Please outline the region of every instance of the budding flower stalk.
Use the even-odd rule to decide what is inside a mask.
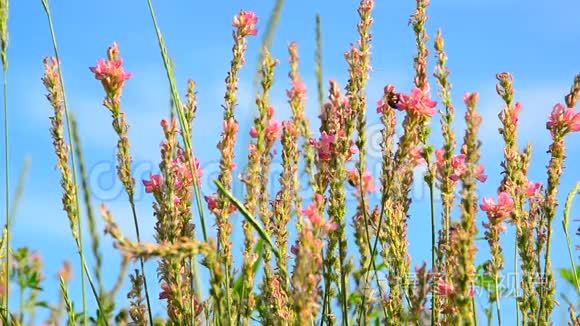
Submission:
[[[254,13],[246,11],[240,11],[240,13],[233,18],[232,26],[234,27],[233,36],[234,44],[232,49],[233,55],[229,71],[226,78],[226,90],[224,98],[225,102],[223,106],[224,110],[223,126],[223,130],[220,142],[217,144],[221,154],[220,163],[220,169],[218,180],[224,187],[229,192],[232,186],[232,172],[235,168],[234,157],[234,149],[237,136],[238,124],[234,116],[234,111],[237,101],[238,74],[245,61],[245,53],[247,49],[247,43],[246,38],[257,34],[256,24],[258,19]],[[218,243],[219,257],[223,266],[224,284],[224,289],[226,300],[225,305],[230,316],[230,307],[232,303],[229,297],[230,287],[232,259],[230,238],[231,230],[231,226],[229,219],[232,212],[229,200],[222,191],[217,196],[217,208],[213,210],[216,217],[216,222],[218,230]]]

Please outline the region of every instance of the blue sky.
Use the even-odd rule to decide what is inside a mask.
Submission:
[[[433,2],[429,9],[428,33],[433,37],[438,28],[443,30],[458,114],[456,128],[460,140],[463,131],[461,97],[465,91],[480,91],[479,109],[484,118],[480,135],[483,142],[482,161],[487,167],[489,179],[480,189],[480,196],[493,195],[498,185],[503,143],[497,131],[501,100],[495,93],[495,73],[503,71],[513,72],[517,99],[523,103],[520,130],[520,145],[533,142],[534,148],[530,180],[545,182],[546,151],[550,141],[544,122],[553,105],[568,92],[573,76],[580,71],[580,22],[577,18],[580,6],[577,1],[448,0]],[[51,2],[70,106],[78,117],[95,203],[107,202],[127,235],[134,234],[126,198],[114,176],[115,137],[107,110],[101,106],[103,91],[88,69],[113,41],[118,41],[127,69],[134,74],[124,90],[123,104],[129,124],[137,180],[145,177],[158,163],[158,145],[162,138],[159,120],[169,113],[169,92],[156,40],[145,1],[55,1]],[[65,215],[61,210],[59,178],[48,130],[48,121],[51,111],[44,98],[45,91],[41,85],[42,58],[52,54],[49,31],[40,1],[12,1],[10,10],[9,89],[12,187],[24,157],[31,156],[32,163],[23,200],[14,225],[14,245],[38,249],[45,258],[47,279],[44,285],[50,294],[56,293],[57,283],[54,276],[63,259],[77,260]],[[241,9],[254,10],[260,18],[259,29],[263,30],[274,1],[195,1],[154,1],[159,22],[171,56],[175,61],[178,86],[184,91],[187,78],[197,80],[199,108],[194,127],[194,146],[205,172],[204,191],[211,192],[210,182],[217,168],[218,152],[215,147],[220,131],[225,76],[231,56],[231,18]],[[343,54],[356,39],[356,1],[316,1],[294,0],[286,2],[272,49],[273,56],[280,60],[272,100],[280,120],[289,116],[284,90],[288,87],[287,45],[292,41],[299,42],[301,58],[301,73],[309,89],[308,115],[317,127],[314,70],[314,15],[320,12],[323,27],[324,77],[346,85],[347,71]],[[386,83],[392,83],[405,92],[411,88],[413,75],[414,36],[407,23],[415,1],[377,1],[374,12],[372,63],[374,68],[369,83],[369,129],[377,131],[378,118],[374,113],[374,105]],[[260,37],[249,40],[248,65],[242,70],[237,114],[241,130],[238,166],[245,166],[244,149],[253,112],[254,89],[252,83],[260,41]],[[428,197],[420,185],[413,189],[414,203],[409,228],[409,237],[414,265],[430,258],[429,243]],[[568,158],[561,188],[560,201],[579,179],[580,135],[570,135],[567,140]],[[143,236],[151,241],[154,221],[150,210],[151,198],[138,193],[138,208]],[[553,254],[555,268],[569,266],[559,215],[555,223]],[[107,240],[101,246],[106,255],[106,270],[117,270],[119,258]],[[512,265],[513,234],[510,230],[504,237],[507,271]],[[513,299],[503,301],[505,319],[512,318]],[[78,271],[71,289],[73,298],[80,298]],[[432,141],[438,147],[441,143],[436,116]],[[486,257],[486,242],[480,242],[479,262]],[[371,173],[378,158],[370,148]],[[148,263],[150,279],[155,276],[155,263]],[[110,285],[116,273],[105,273]],[[564,287],[558,287],[559,292],[570,291]],[[580,209],[576,207],[573,216],[578,216]],[[559,323],[560,311],[553,320]]]

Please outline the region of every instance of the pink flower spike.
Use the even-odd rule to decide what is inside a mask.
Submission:
[[[479,93],[478,92],[468,93],[470,92],[466,93],[465,92],[463,99],[466,106],[470,106],[471,107],[476,105],[479,95]]]
[[[130,79],[131,74],[125,71],[122,65],[122,59],[119,58],[119,52],[118,47],[115,42],[108,50],[108,60],[103,59],[99,59],[94,67],[89,68],[91,72],[95,75],[95,79],[100,80],[103,86],[108,93],[112,93],[114,95],[120,95],[120,92],[126,80]]]
[[[330,160],[332,152],[335,139],[334,135],[330,135],[325,132],[327,131],[323,131],[321,134],[320,139],[319,141],[315,143],[318,150],[318,155],[320,160],[326,161]]]
[[[455,156],[454,156],[451,161],[451,165],[453,170],[453,174],[450,177],[452,181],[457,181],[464,174],[466,170],[466,166],[465,162],[466,158],[464,154],[460,154]]]
[[[557,132],[561,131],[565,133],[571,132],[575,132],[580,131],[580,112],[575,112],[574,108],[565,108],[562,104],[558,103],[553,108],[548,121],[546,125],[549,130],[554,134]]]
[[[498,197],[498,206],[502,206],[502,207],[510,209],[513,208],[513,202],[509,195],[505,192],[501,192]]]
[[[257,35],[256,25],[258,21],[258,18],[254,12],[248,11],[242,11],[238,15],[234,17],[232,23],[233,27],[237,28],[239,33],[242,37],[251,35],[252,36]]]
[[[307,218],[310,223],[311,223],[313,227],[318,228],[322,227],[324,225],[324,221],[322,217],[318,214],[318,211],[316,206],[313,202],[311,204],[301,211],[301,215]]]
[[[150,180],[142,180],[142,182],[145,187],[146,194],[147,193],[151,193],[156,191],[160,189],[161,185],[161,176],[158,174],[154,175],[150,175]]]
[[[432,117],[435,113],[436,102],[430,99],[427,93],[423,91],[418,88],[413,88],[411,95],[399,94],[399,102],[397,106],[397,110],[405,110],[409,114],[420,116],[428,117]]]
[[[273,142],[281,136],[280,132],[282,127],[280,122],[272,118],[269,122],[268,126],[266,129],[266,139],[272,142]]]
[[[298,80],[292,82],[292,87],[291,89],[287,91],[287,96],[292,99],[292,98],[296,98],[300,101],[304,101],[306,98],[306,87],[302,81]]]
[[[539,182],[528,182],[527,186],[526,187],[526,196],[528,197],[534,197],[537,191],[541,186],[542,184]]]
[[[501,220],[509,216],[514,206],[514,202],[506,192],[501,192],[498,197],[497,205],[493,199],[487,197],[483,198],[483,202],[479,207],[488,214],[489,218],[501,222]]]

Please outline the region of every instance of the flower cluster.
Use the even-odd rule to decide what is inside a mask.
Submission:
[[[486,212],[492,221],[500,222],[509,216],[512,211],[514,207],[514,202],[506,192],[499,193],[497,203],[496,203],[494,199],[489,197],[484,197],[481,205],[480,206],[481,209]]]
[[[418,88],[413,88],[410,95],[400,93],[398,98],[399,100],[396,108],[401,111],[405,111],[409,114],[415,116],[432,117],[435,113],[435,108],[437,103],[431,99],[428,93]]]
[[[467,171],[466,158],[466,154],[459,154],[452,157],[451,160],[451,168],[452,173],[449,179],[456,183]],[[436,156],[437,168],[438,173],[441,175],[445,167],[445,161],[444,156],[445,150],[442,148],[435,152]],[[482,165],[477,165],[474,170],[476,179],[481,182],[485,182],[487,179],[487,175],[485,175],[485,167]]]
[[[124,84],[124,82],[131,78],[131,73],[125,71],[122,65],[123,61],[119,56],[119,51],[117,43],[114,43],[108,50],[108,59],[99,59],[96,64],[96,66],[90,67],[90,71],[94,73],[95,79],[100,80],[106,92],[113,97],[119,96]]]
[[[580,131],[580,112],[575,112],[574,108],[565,108],[562,104],[558,103],[553,108],[548,121],[546,125],[547,129],[550,130],[553,135],[561,133],[565,134],[569,132],[575,132]]]
[[[241,36],[253,36],[257,35],[256,25],[258,21],[258,18],[255,13],[248,11],[241,10],[238,15],[233,18],[232,26],[236,28]]]
[[[306,87],[304,83],[300,80],[294,80],[293,82],[292,80],[292,85],[291,89],[287,90],[287,94],[288,98],[295,98],[299,100],[299,101],[303,101],[306,100]]]
[[[312,203],[300,212],[303,217],[305,217],[305,222],[313,227],[314,229],[323,231],[324,233],[336,230],[337,225],[330,221],[325,221],[318,211],[318,203]],[[321,200],[320,198],[316,200]]]
[[[321,138],[317,141],[313,139],[310,139],[310,144],[316,148],[318,152],[318,158],[322,161],[329,161],[335,151],[335,146],[337,139],[337,135],[322,131],[320,137]],[[349,143],[346,160],[351,160],[352,156],[357,154],[358,150],[353,141],[351,140]]]

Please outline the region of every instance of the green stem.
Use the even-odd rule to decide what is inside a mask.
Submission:
[[[183,110],[183,106],[177,88],[173,70],[161,32],[159,28],[154,10],[151,0],[147,0],[147,4],[157,37],[160,51],[170,88],[171,98],[180,123],[182,139],[187,153],[186,157],[190,172],[192,176],[197,176],[196,166],[193,163],[193,151],[191,143],[191,138],[190,129],[187,125],[187,121]],[[205,219],[205,215],[201,198],[201,186],[197,178],[193,178],[193,187],[204,241],[208,241]],[[197,262],[194,258],[192,261],[194,265],[192,273],[194,273],[196,281],[198,285],[195,290],[196,294],[200,296],[201,281],[199,275],[197,266]]]
[[[476,306],[475,301],[475,294],[471,299],[472,308],[473,316],[473,325],[476,326],[478,325],[477,314]]]
[[[346,257],[344,257],[343,253],[345,249],[344,248],[347,240],[339,239],[340,243],[339,244],[339,253],[340,265],[341,283],[342,305],[343,324],[346,326],[349,326],[348,315],[348,298],[347,277],[345,268],[345,264]]]
[[[518,277],[518,249],[517,244],[518,243],[514,244],[514,266],[515,286],[515,303],[516,323],[518,326],[520,322],[519,303],[518,298],[519,294],[519,290],[518,286],[519,282]],[[522,315],[524,318],[526,317]]]
[[[4,162],[5,168],[5,206],[6,230],[7,228],[6,237],[6,258],[5,273],[6,277],[5,296],[5,310],[7,313],[8,318],[10,318],[9,313],[9,300],[10,258],[10,220],[9,215],[10,211],[9,198],[9,147],[8,118],[7,84],[7,68],[5,64],[3,67],[3,72],[4,116],[4,150],[5,158]]]
[[[429,187],[430,197],[430,206],[431,228],[431,270],[433,274],[436,269],[436,238],[435,215],[434,188],[434,183],[432,179],[428,183]],[[433,291],[431,298],[431,318],[432,322],[435,321],[435,316],[438,312],[438,308],[435,307],[436,303],[436,291]],[[429,166],[429,171],[431,170]],[[433,176],[430,177],[433,178]]]
[[[580,191],[580,182],[577,182],[573,190],[568,194],[565,204],[564,209],[564,217],[562,223],[567,242],[567,247],[571,265],[573,275],[576,287],[577,292],[580,293],[580,282],[578,278],[575,261],[573,256],[571,246],[572,248],[572,242],[569,233],[568,226],[572,203],[574,198]]]
[[[494,280],[494,285],[496,301],[496,310],[497,314],[498,326],[501,326],[502,324],[501,316],[500,295],[498,281],[498,275],[495,275]]]
[[[65,89],[64,80],[62,72],[62,68],[53,23],[48,0],[41,0],[48,21],[55,58],[59,64],[58,74],[63,96],[63,103],[66,119],[67,132],[69,136],[70,148],[75,149],[71,124],[71,116],[69,112]],[[92,290],[95,299],[100,310],[103,311],[98,293],[91,278],[90,273],[85,261],[83,248],[82,231],[82,220],[79,215],[77,226],[78,238],[76,243],[80,259],[81,269],[85,271],[81,275],[82,298],[83,306],[83,317],[84,325],[88,325],[88,320],[86,296],[85,274],[87,278]],[[75,198],[76,212],[80,212],[78,197],[78,188],[76,166],[76,156],[73,149],[71,152],[71,158],[72,172],[75,191]],[[105,324],[107,325],[107,321],[105,320]]]
[[[322,55],[322,44],[321,21],[320,16],[318,13],[316,16],[316,37],[315,66],[315,70],[317,85],[317,93],[319,108],[322,109],[324,104],[324,95],[323,78]]]
[[[143,282],[148,314],[149,322],[150,325],[153,326],[153,319],[150,301],[147,282],[145,274],[144,259],[143,257],[140,257],[140,267],[143,278]],[[138,222],[138,220],[135,207],[134,200],[132,192],[129,196],[129,200],[131,208],[135,229],[137,241],[139,245],[141,242],[140,232]]]
[[[63,102],[65,113],[67,130],[69,137],[69,140],[72,146],[73,141],[70,137],[72,135],[71,131],[70,118],[62,73],[61,61],[59,56],[56,38],[50,10],[48,0],[41,0],[43,6],[48,19],[48,21],[55,57],[59,65],[58,73],[63,95]],[[80,217],[78,217],[77,230],[79,239],[77,243],[82,271],[85,261],[83,252],[82,225]],[[76,209],[79,213],[77,180],[76,171],[76,156],[73,150],[71,153],[71,160],[73,179],[75,187],[75,199]],[[85,325],[88,325],[85,277],[81,272],[82,303],[83,305],[83,320]],[[95,297],[98,301],[98,296]]]
[[[19,315],[19,320],[21,324],[23,320],[24,296],[24,287],[21,285],[20,284],[19,291]]]

